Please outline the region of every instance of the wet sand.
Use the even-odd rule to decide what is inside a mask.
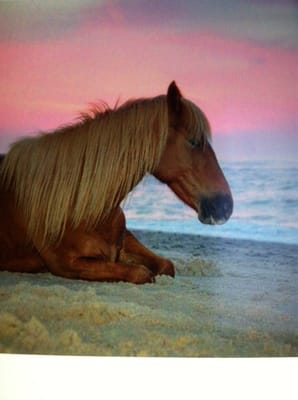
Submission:
[[[125,283],[109,284],[67,280],[47,274],[30,275],[4,272],[0,272],[0,353],[118,356],[216,357],[298,356],[298,246],[282,244],[204,237],[200,236],[137,231],[136,235],[154,251],[174,261],[177,273],[175,279],[163,276],[158,278],[156,283],[139,286]]]

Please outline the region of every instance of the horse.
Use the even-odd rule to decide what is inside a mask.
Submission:
[[[123,201],[146,174],[151,174],[171,189],[182,201],[196,212],[200,221],[205,224],[222,224],[228,220],[233,211],[233,199],[229,185],[219,165],[211,143],[211,131],[209,122],[202,110],[191,101],[183,97],[174,80],[168,87],[167,94],[155,97],[130,100],[113,108],[97,105],[71,124],[60,127],[56,130],[21,139],[12,145],[8,153],[0,158],[0,270],[31,273],[49,272],[60,277],[93,281],[117,282],[121,281],[139,284],[155,282],[156,275],[175,276],[175,268],[172,262],[150,251],[126,228],[125,216],[121,207]]]

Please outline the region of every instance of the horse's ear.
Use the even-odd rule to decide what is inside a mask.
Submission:
[[[180,91],[175,82],[174,80],[169,86],[168,88],[167,95],[167,102],[170,109],[176,113],[178,113],[181,111],[182,105],[181,101],[182,97],[182,95]]]

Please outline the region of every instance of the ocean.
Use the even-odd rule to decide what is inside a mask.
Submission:
[[[153,176],[148,176],[139,184],[125,201],[124,208],[127,219],[127,224],[130,229],[141,229],[164,232],[193,234],[216,237],[243,239],[271,242],[294,244],[298,244],[298,162],[288,161],[251,161],[233,161],[220,163],[231,188],[234,200],[234,211],[232,216],[226,224],[218,226],[212,226],[201,224],[198,220],[195,212],[183,204],[170,190],[166,185],[160,183]]]

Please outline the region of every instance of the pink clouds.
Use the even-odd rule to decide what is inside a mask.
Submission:
[[[139,23],[136,28],[128,22],[120,8],[109,8],[109,19],[101,23],[97,22],[97,14],[85,16],[77,28],[46,40],[12,40],[0,42],[1,61],[0,90],[1,101],[0,114],[0,134],[37,132],[42,129],[53,129],[59,124],[71,121],[90,102],[102,99],[113,105],[120,96],[121,101],[133,97],[152,96],[166,92],[167,86],[174,78],[185,95],[201,106],[208,116],[216,134],[226,134],[260,132],[269,132],[295,134],[297,129],[296,110],[297,94],[294,83],[297,78],[297,59],[294,51],[290,48],[262,44],[232,36],[221,36],[210,27],[206,29],[179,30],[176,25],[150,27]]]
[[[214,128],[220,132],[253,132],[266,130],[294,132],[296,115],[297,93],[293,83],[297,75],[295,54],[288,50],[283,50],[272,47],[258,46],[254,43],[226,40],[211,36],[204,37],[205,55],[203,76],[205,85],[204,90],[206,106],[213,116]],[[191,76],[195,77],[195,70]]]

